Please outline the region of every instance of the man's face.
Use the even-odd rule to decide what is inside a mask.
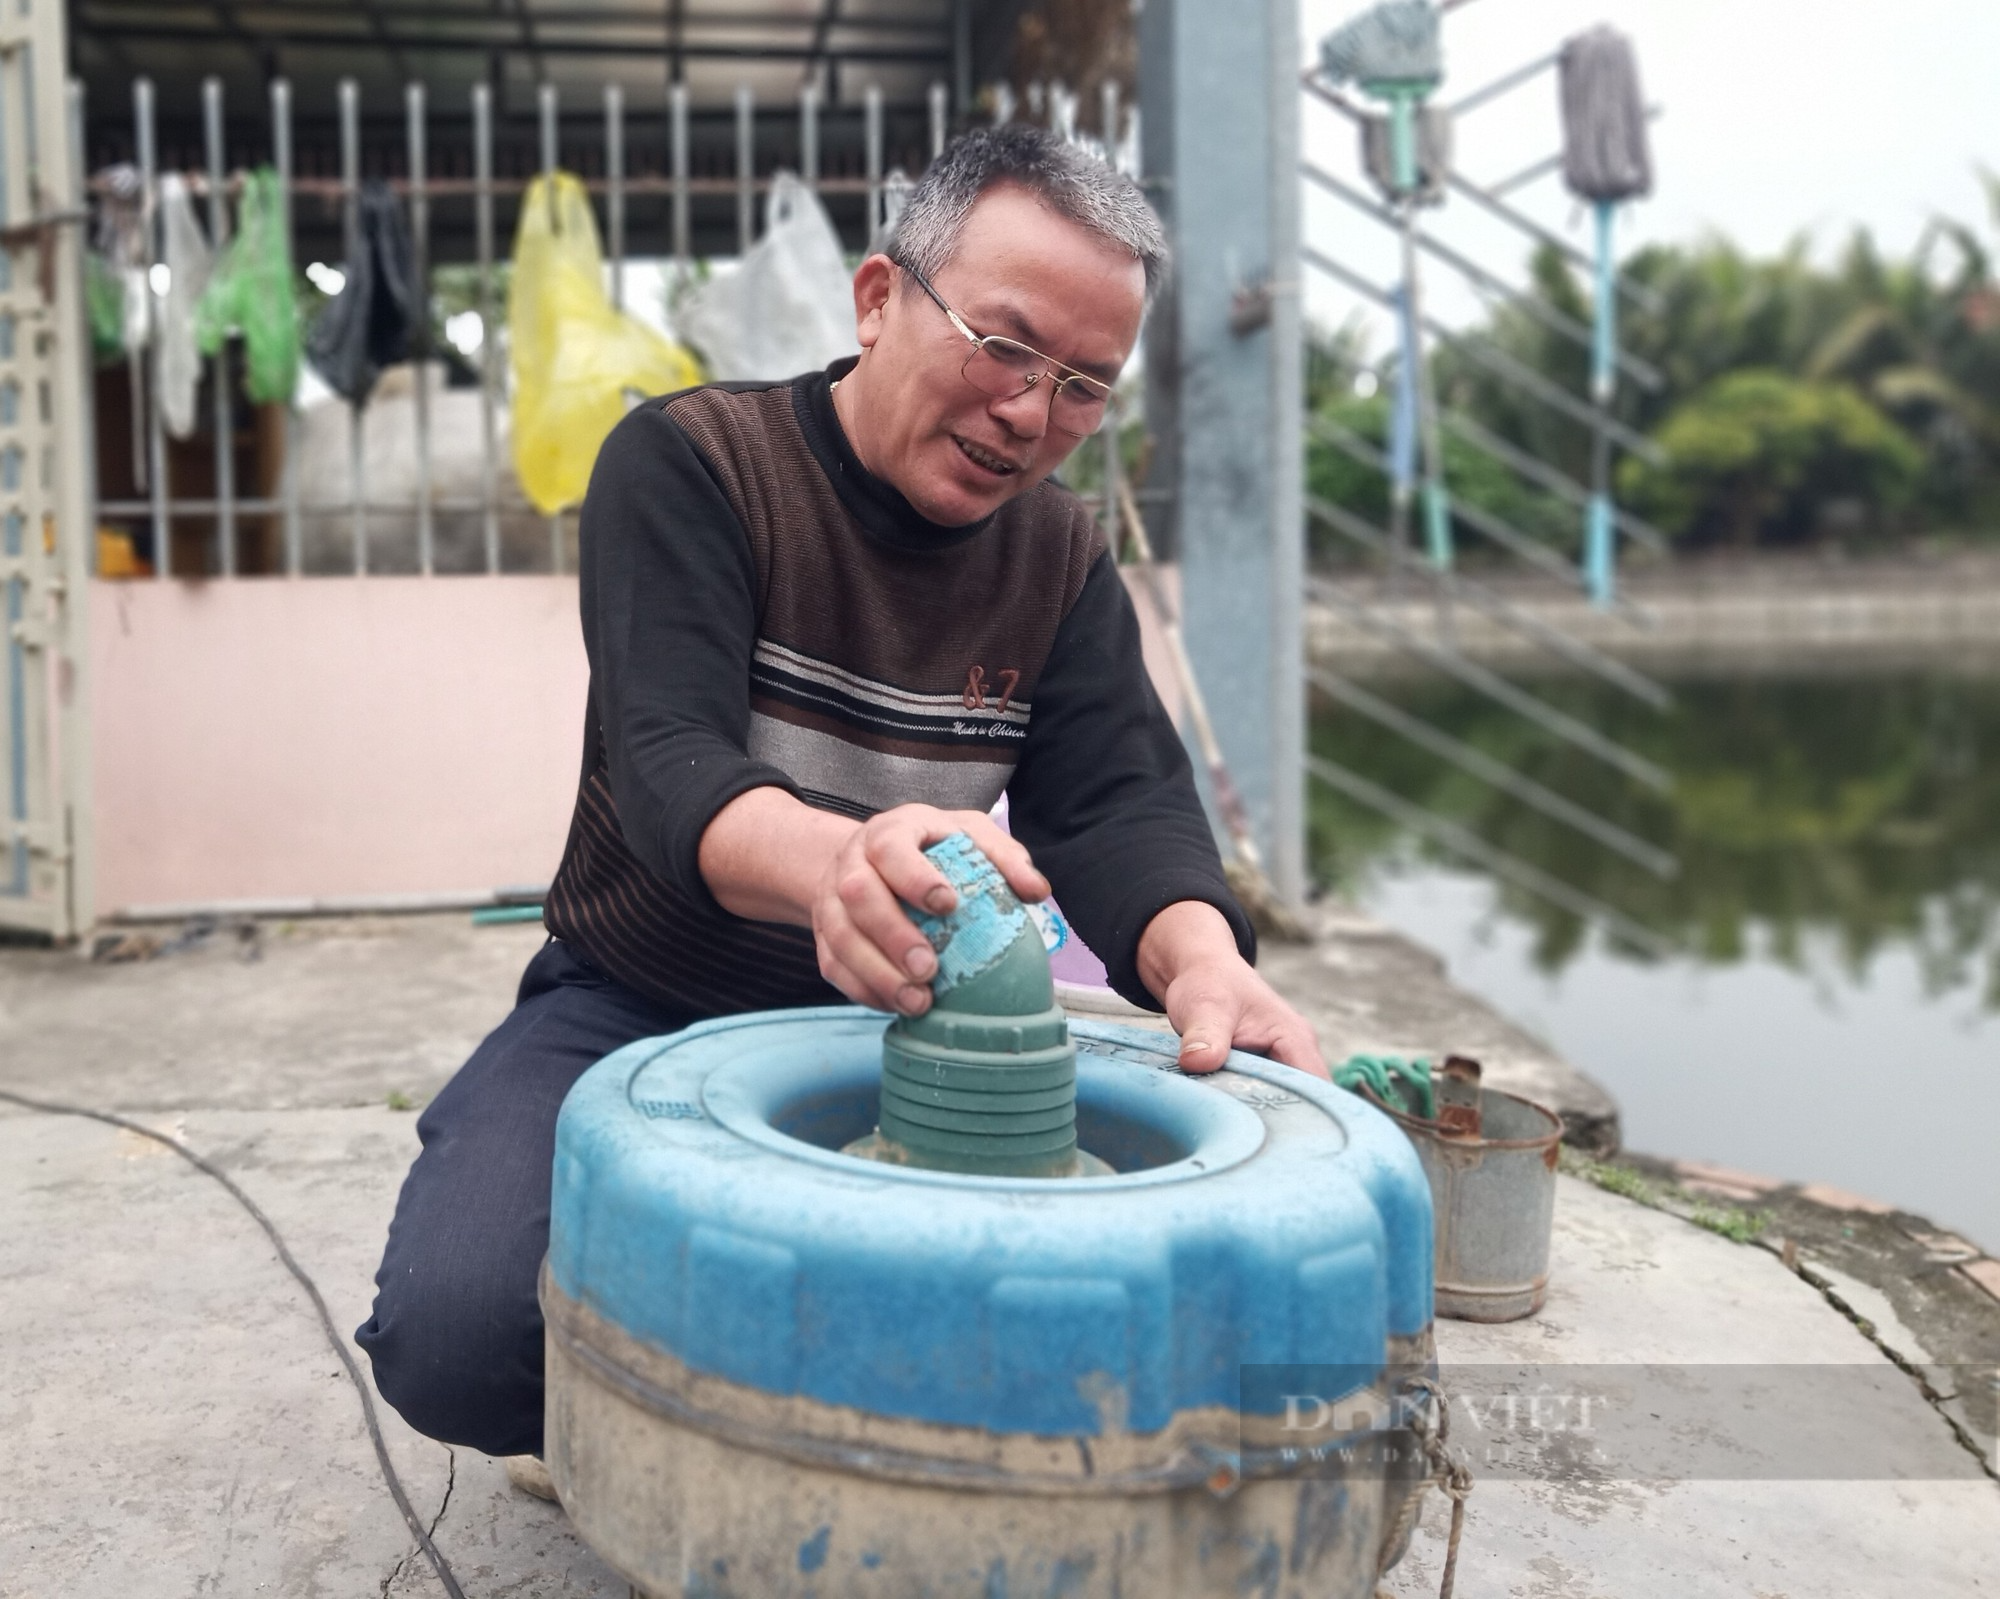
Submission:
[[[866,467],[895,485],[929,520],[953,527],[976,521],[1048,477],[1081,440],[1050,424],[1052,380],[1046,377],[1022,394],[1002,400],[982,392],[961,376],[972,347],[916,283],[879,255],[865,261],[854,281],[864,376],[849,424],[851,442]],[[986,191],[974,206],[951,259],[931,280],[938,293],[977,335],[1004,335],[1108,385],[1116,379],[1136,341],[1144,307],[1144,273],[1139,261],[1054,212],[1018,186],[1000,185]]]

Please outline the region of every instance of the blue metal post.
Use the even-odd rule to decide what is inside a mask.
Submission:
[[[1257,842],[1279,895],[1296,904],[1304,890],[1302,373],[1299,314],[1299,26],[1296,0],[1265,0],[1225,7],[1197,0],[1149,0],[1140,17],[1142,135],[1149,192],[1166,220],[1176,259],[1170,284],[1150,316],[1147,347],[1148,427],[1155,440],[1150,487],[1170,498],[1153,516],[1182,572],[1185,637],[1197,679],[1210,706],[1228,707],[1216,730]]]
[[[1617,342],[1617,290],[1613,241],[1615,205],[1602,199],[1595,204],[1596,242],[1595,314],[1591,397],[1601,412],[1608,413],[1615,397]],[[1592,599],[1598,606],[1609,606],[1615,595],[1616,549],[1610,498],[1610,445],[1606,429],[1600,424],[1594,444],[1593,491],[1587,510],[1584,570]]]

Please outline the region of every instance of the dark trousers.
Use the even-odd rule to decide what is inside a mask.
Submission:
[[[373,1313],[354,1335],[371,1360],[378,1391],[415,1430],[439,1440],[499,1455],[541,1452],[543,1435],[544,1328],[537,1300],[537,1276],[548,1242],[556,1119],[567,1090],[589,1066],[633,1040],[676,1031],[688,1023],[588,965],[572,949],[553,939],[528,963],[514,1009],[423,1112],[416,1127],[423,1147],[403,1185],[378,1275]]]

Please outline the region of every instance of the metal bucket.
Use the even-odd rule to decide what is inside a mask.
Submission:
[[[1384,1106],[1410,1138],[1419,1155],[1434,1197],[1435,1314],[1476,1322],[1504,1322],[1531,1316],[1545,1302],[1561,1123],[1555,1112],[1518,1096],[1480,1087],[1480,1064],[1463,1057],[1451,1057],[1437,1079],[1438,1117],[1433,1122]]]

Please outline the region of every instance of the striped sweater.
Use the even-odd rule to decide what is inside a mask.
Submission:
[[[866,472],[845,440],[829,395],[841,363],[786,384],[705,386],[640,406],[612,432],[594,470],[581,521],[581,607],[591,678],[581,783],[566,850],[546,903],[548,928],[596,966],[665,1007],[691,1018],[838,1000],[820,974],[810,930],[737,918],[715,902],[697,868],[701,834],[718,810],[746,790],[772,784],[810,804],[859,818],[906,802],[985,811],[1007,791],[1012,825],[1123,995],[1157,1010],[1135,971],[1137,940],[1154,913],[1180,899],[1204,900],[1224,912],[1248,956],[1252,932],[1228,890],[1181,742],[1145,676],[1132,607],[1091,516],[1070,492],[1046,482],[969,527],[930,524],[892,486]]]

